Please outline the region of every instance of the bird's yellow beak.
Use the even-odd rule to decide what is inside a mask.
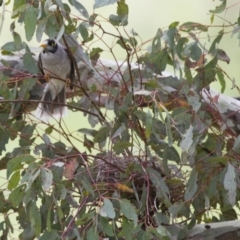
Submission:
[[[41,43],[40,46],[41,47],[45,49],[47,48],[47,44],[45,43]]]

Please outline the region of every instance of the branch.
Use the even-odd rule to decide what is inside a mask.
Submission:
[[[116,62],[109,60],[99,59],[94,67],[80,45],[72,37],[67,35],[66,39],[68,46],[72,51],[77,64],[80,75],[81,83],[77,82],[75,84],[75,92],[68,92],[67,97],[70,98],[77,96],[82,96],[88,94],[88,98],[91,98],[92,101],[100,107],[104,107],[106,102],[111,96],[105,90],[106,86],[116,87],[120,89],[124,88],[123,73],[129,71],[129,62]],[[206,103],[207,107],[213,118],[218,124],[222,130],[226,130],[233,135],[238,135],[240,132],[240,127],[238,123],[240,119],[240,115],[239,111],[240,107],[240,101],[212,90],[203,89],[201,92],[202,101]],[[39,75],[33,75],[28,72],[24,65],[22,58],[23,54],[11,56],[5,55],[0,56],[1,60],[0,65],[0,69],[5,76],[9,77],[7,83],[10,88],[14,87],[16,82],[20,84],[26,78],[33,77],[39,80],[30,92],[29,100],[40,100],[43,94],[44,84],[43,76],[39,73]],[[163,89],[170,95],[176,95],[177,89],[163,85]],[[160,81],[172,76],[171,74],[163,72],[161,76],[156,76]],[[39,49],[33,48],[31,50],[34,55],[34,59],[37,61]],[[131,64],[131,71],[137,69],[141,69],[141,66],[137,64]],[[149,106],[149,102],[140,101],[139,106]],[[26,106],[25,111],[32,111],[33,107]],[[147,78],[140,77],[142,82],[148,82]],[[93,86],[95,89],[94,93],[88,93]]]

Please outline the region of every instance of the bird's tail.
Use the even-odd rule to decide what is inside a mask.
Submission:
[[[66,116],[67,114],[66,99],[66,90],[64,86],[61,91],[58,93],[54,99],[52,99],[52,95],[51,90],[52,89],[46,88],[43,96],[36,110],[35,115],[38,118],[45,122],[46,122],[51,118],[58,119]]]

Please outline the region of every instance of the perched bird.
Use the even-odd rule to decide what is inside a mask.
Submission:
[[[43,96],[36,110],[35,115],[39,118],[44,121],[48,121],[50,117],[56,118],[60,118],[66,116],[67,111],[66,102],[66,88],[68,85],[72,91],[73,87],[73,83],[75,75],[73,62],[70,56],[68,50],[64,46],[52,39],[48,39],[40,44],[43,49],[39,55],[38,64],[41,71],[43,73],[47,83],[44,90]]]

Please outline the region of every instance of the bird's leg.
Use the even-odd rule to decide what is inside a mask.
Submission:
[[[68,77],[66,80],[66,85],[69,89],[70,83],[71,85],[71,81]]]
[[[45,82],[49,82],[50,80],[49,81],[50,77],[48,73],[47,73],[44,75],[44,79],[47,81]]]

